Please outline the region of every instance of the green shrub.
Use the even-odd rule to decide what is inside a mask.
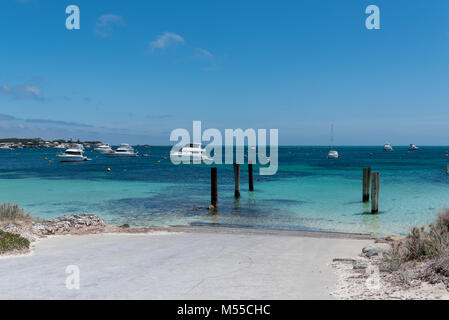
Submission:
[[[28,239],[24,238],[17,234],[14,234],[0,230],[0,254],[2,254],[6,252],[16,250],[29,249],[30,243]]]

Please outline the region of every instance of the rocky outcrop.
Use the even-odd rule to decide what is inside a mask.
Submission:
[[[77,234],[90,233],[96,230],[100,232],[106,228],[106,223],[102,219],[97,216],[90,214],[83,214],[79,215],[65,215],[52,220],[41,222],[34,222],[32,225],[32,230],[35,234],[44,236],[49,235],[73,233]]]
[[[32,242],[40,238],[50,235],[75,234],[83,234],[104,232],[107,228],[106,224],[100,217],[90,214],[77,214],[73,215],[65,215],[52,220],[35,222],[31,220],[25,220],[0,223],[0,230],[14,234],[18,234]]]
[[[377,256],[387,251],[392,247],[389,246],[391,245],[378,243],[378,244],[365,247],[362,249],[362,253],[367,257],[370,258],[374,256]]]

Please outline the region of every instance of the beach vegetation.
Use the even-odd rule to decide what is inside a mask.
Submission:
[[[449,280],[449,209],[445,209],[439,213],[437,218],[434,223],[430,224],[427,228],[423,227],[413,227],[410,232],[406,237],[399,241],[394,242],[391,249],[384,254],[381,269],[388,272],[393,272],[400,271],[409,264],[424,262],[427,266],[424,274],[424,278],[432,278],[436,275]]]
[[[0,254],[1,254],[12,251],[29,249],[30,244],[29,240],[23,237],[18,234],[14,234],[9,232],[7,232],[0,230]]]
[[[32,219],[29,213],[23,209],[18,206],[17,204],[3,203],[4,204],[0,204],[0,221],[28,221],[32,220]]]

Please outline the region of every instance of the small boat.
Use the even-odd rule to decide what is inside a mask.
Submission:
[[[333,125],[331,125],[331,137],[330,150],[329,150],[327,155],[327,159],[338,159],[339,157],[338,151],[333,148],[334,140],[334,134]]]
[[[419,150],[419,146],[418,148],[415,144],[410,144],[409,149],[410,150]]]
[[[170,157],[174,157],[177,161],[192,161],[196,160],[196,161],[200,160],[205,161],[212,161],[214,160],[206,155],[206,150],[202,147],[200,143],[191,143],[186,145],[182,148],[180,152],[172,152],[170,153]]]
[[[63,145],[57,145],[53,147],[56,149],[67,149],[67,146]]]
[[[334,150],[329,150],[327,157],[329,159],[338,159],[339,157],[338,151]]]
[[[103,154],[108,157],[123,158],[128,158],[135,157],[139,156],[135,153],[134,149],[128,144],[122,143],[116,150],[112,150],[112,149],[108,152]]]
[[[0,144],[0,149],[3,150],[13,150],[13,149],[10,145],[6,144],[2,144],[1,146]]]
[[[78,162],[89,161],[92,160],[83,155],[83,150],[79,149],[77,146],[66,149],[64,153],[57,155],[57,156],[61,162]]]
[[[107,153],[111,151],[112,149],[110,145],[108,144],[102,144],[97,146],[93,149],[96,151],[102,153]]]
[[[384,145],[383,149],[385,150],[383,151],[389,152],[393,152],[394,150],[390,143],[388,142],[387,141]]]

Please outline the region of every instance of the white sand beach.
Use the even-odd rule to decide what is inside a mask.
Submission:
[[[101,234],[52,236],[35,243],[31,254],[20,256],[1,257],[0,262],[0,299],[334,299],[330,294],[335,288],[338,279],[331,265],[333,258],[357,257],[363,247],[374,242],[357,236],[322,233],[267,231],[203,228],[177,228],[175,232],[158,231],[142,234]],[[80,289],[67,289],[65,283],[67,276],[66,267],[70,265],[77,265],[80,271]]]

